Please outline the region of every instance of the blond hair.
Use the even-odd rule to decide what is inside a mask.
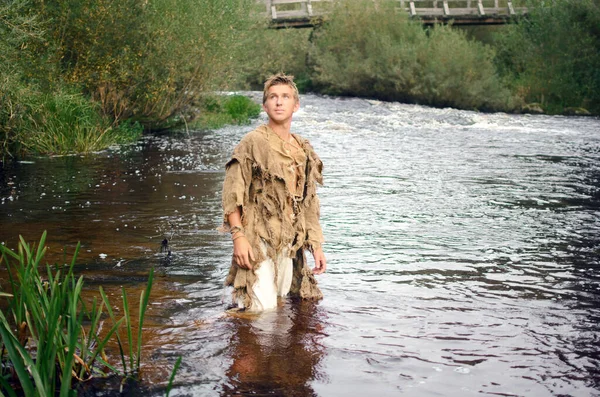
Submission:
[[[297,87],[293,80],[295,76],[287,75],[283,73],[279,73],[269,77],[264,83],[263,100],[263,104],[266,103],[267,97],[267,93],[270,88],[277,85],[287,85],[293,89],[294,97],[297,102],[299,102],[299,95]]]

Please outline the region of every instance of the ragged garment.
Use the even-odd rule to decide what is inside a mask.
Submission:
[[[320,206],[316,190],[318,184],[323,185],[322,171],[323,165],[308,141],[298,135],[292,134],[302,151],[294,150],[290,143],[283,141],[268,125],[262,125],[245,136],[234,150],[231,160],[226,165],[226,175],[223,187],[222,202],[224,213],[224,230],[230,229],[227,218],[239,205],[242,210],[242,225],[255,257],[252,266],[256,267],[268,257],[275,261],[278,253],[288,246],[293,262],[293,277],[289,295],[309,299],[319,300],[323,296],[307,263],[304,251],[320,248],[324,240],[322,230],[319,222]],[[251,299],[248,293],[256,281],[256,276],[253,271],[240,268],[232,262],[225,284],[234,287],[234,301],[242,300],[246,307],[250,306]],[[261,241],[266,244],[266,257],[261,246]]]

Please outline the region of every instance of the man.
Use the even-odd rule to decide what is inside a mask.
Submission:
[[[271,77],[265,82],[263,96],[263,108],[268,116],[268,123],[247,134],[234,150],[231,160],[227,164],[222,196],[225,227],[231,234],[234,246],[232,264],[225,284],[234,286],[234,300],[238,307],[252,311],[259,311],[276,308],[278,295],[282,297],[288,294],[306,299],[322,299],[322,294],[316,284],[314,274],[322,274],[326,269],[326,260],[322,250],[323,236],[319,221],[319,200],[316,193],[317,183],[322,184],[322,163],[307,140],[291,133],[292,116],[300,107],[298,92],[292,76],[278,74]],[[309,250],[314,257],[315,265],[311,272],[306,262],[305,249]]]

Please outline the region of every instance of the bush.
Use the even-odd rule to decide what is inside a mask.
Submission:
[[[125,143],[135,140],[141,135],[142,127],[137,123],[125,122],[119,125],[114,125],[109,117],[101,115],[98,104],[90,101],[79,93],[60,90],[54,93],[33,95],[26,98],[25,111],[19,123],[19,127],[16,137],[21,146],[21,150],[41,154],[65,154],[77,152],[88,152],[100,150],[114,143]]]
[[[240,95],[233,95],[229,96],[207,96],[203,99],[199,117],[192,125],[194,128],[207,129],[215,129],[220,128],[227,124],[247,124],[251,118],[257,118],[261,110],[261,106],[253,102],[250,98]]]
[[[597,0],[558,0],[547,2],[535,0],[529,3],[529,15],[518,20],[507,29],[504,34],[497,36],[498,55],[496,61],[499,70],[511,83],[511,87],[524,101],[540,103],[549,113],[562,113],[566,107],[581,107],[586,108],[596,114],[600,114],[600,6]]]
[[[259,23],[249,31],[244,47],[246,51],[240,53],[240,75],[241,79],[239,87],[245,89],[263,90],[263,85],[266,79],[272,75],[281,72],[295,76],[295,82],[301,92],[305,92],[310,86],[310,77],[308,72],[307,61],[311,29],[268,29],[267,23]]]
[[[69,82],[81,85],[87,93],[100,102],[104,112],[118,119],[134,118],[149,128],[164,128],[170,126],[173,120],[192,116],[191,110],[204,91],[226,84],[236,70],[237,65],[233,56],[241,49],[244,31],[253,21],[248,15],[255,4],[250,0],[156,0],[151,2],[103,0],[84,2],[77,0],[55,0],[44,7],[44,17],[55,21],[51,35],[57,46],[57,59],[61,59],[62,70]]]
[[[440,106],[450,106],[467,109],[500,110],[513,110],[515,105],[509,90],[500,80],[493,62],[495,54],[491,47],[483,45],[477,41],[467,40],[465,31],[453,29],[450,25],[437,26],[430,31],[423,59],[419,62],[421,66],[417,72],[418,77],[416,86],[413,90],[414,95],[425,103]]]
[[[503,86],[494,69],[492,50],[483,44],[467,40],[466,35],[447,26],[436,27],[429,31],[424,30],[420,22],[412,21],[397,8],[394,0],[336,2],[331,16],[322,27],[315,32],[310,54],[313,78],[316,88],[327,93],[368,97],[441,106],[450,106],[491,110],[500,109],[506,110],[512,107],[511,95]]]
[[[249,57],[246,37],[258,18],[253,0],[156,0],[151,2],[104,0],[9,0],[0,3],[0,148],[3,154],[24,151],[55,153],[96,150],[111,144],[135,138],[139,134],[140,124],[147,129],[164,129],[188,122],[194,118],[206,90],[225,89],[239,81],[240,59]],[[73,123],[73,131],[67,131],[69,123]]]

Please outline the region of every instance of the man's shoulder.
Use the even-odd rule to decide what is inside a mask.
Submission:
[[[262,125],[247,133],[242,139],[239,143],[249,144],[264,143],[267,139],[267,125]]]

